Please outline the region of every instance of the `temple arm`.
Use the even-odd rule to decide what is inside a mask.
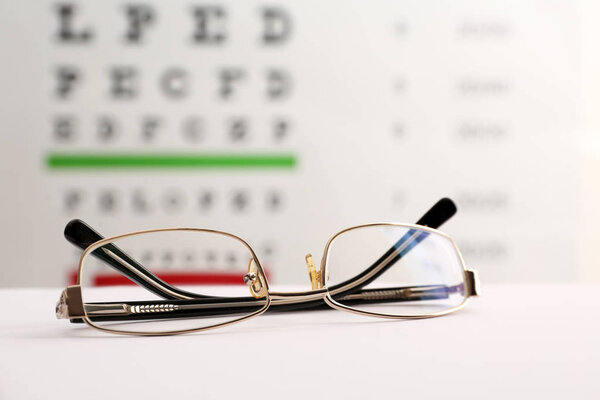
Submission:
[[[128,321],[185,318],[242,314],[246,315],[262,308],[266,304],[266,299],[258,299],[251,297],[220,298],[208,298],[189,300],[167,300],[84,303],[85,314],[83,310],[73,310],[70,306],[70,296],[77,295],[81,293],[70,287],[63,292],[56,309],[57,317],[69,319],[73,322],[82,322],[81,318],[86,315],[94,321]],[[355,304],[395,302],[404,302],[428,300],[447,299],[451,293],[464,292],[465,288],[463,283],[454,286],[436,285],[396,287],[360,290],[342,298],[345,304]],[[272,301],[270,311],[312,310],[327,306],[320,300],[310,307],[305,304],[293,304],[280,305]]]
[[[189,299],[211,297],[196,294],[182,290],[169,284],[161,279],[115,245],[111,243],[103,246],[93,251],[91,254],[105,262],[119,272],[139,285],[145,288],[156,295],[165,299]],[[64,236],[69,242],[83,250],[98,241],[104,239],[101,235],[80,219],[74,219],[67,224],[64,231]]]
[[[406,254],[422,241],[429,236],[429,232],[422,231],[414,229],[409,229],[395,244],[370,266],[359,274],[345,281],[330,287],[328,291],[341,295],[348,294],[369,284],[390,268]],[[417,225],[428,226],[426,227],[437,228],[447,221],[456,213],[457,209],[453,201],[448,198],[442,198],[432,207],[417,221]]]

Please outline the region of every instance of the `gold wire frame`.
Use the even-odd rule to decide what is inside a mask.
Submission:
[[[337,310],[350,312],[360,315],[391,319],[421,319],[441,316],[449,314],[464,308],[470,296],[467,293],[461,303],[454,307],[444,310],[432,313],[404,315],[396,314],[395,315],[366,311],[350,307],[335,301],[332,296],[339,292],[345,291],[343,287],[335,291],[330,291],[327,287],[326,281],[327,273],[327,264],[329,257],[332,244],[341,236],[348,232],[364,228],[390,226],[414,229],[438,235],[448,240],[452,245],[457,255],[461,265],[463,273],[463,283],[467,284],[467,269],[462,255],[456,243],[450,235],[436,229],[424,226],[414,224],[396,223],[371,223],[347,228],[337,233],[327,242],[321,264],[321,286],[327,290],[324,300],[328,305]]]
[[[85,256],[106,244],[114,242],[122,239],[139,235],[164,232],[173,232],[182,231],[212,233],[222,235],[236,240],[242,243],[249,251],[256,266],[260,278],[266,287],[265,298],[265,305],[260,309],[252,313],[233,320],[203,327],[177,330],[155,331],[131,331],[107,328],[96,324],[90,319],[86,310],[85,306],[82,307],[84,311],[83,319],[88,325],[105,332],[129,335],[144,336],[157,336],[172,335],[199,332],[227,326],[253,318],[262,314],[269,308],[271,302],[269,294],[269,290],[268,281],[259,260],[251,246],[244,240],[237,236],[227,232],[209,229],[195,228],[164,228],[139,231],[120,235],[109,238],[103,239],[89,246],[83,253],[80,259],[78,273],[77,285],[81,288]]]
[[[90,253],[106,244],[125,238],[149,233],[183,231],[211,233],[222,235],[239,241],[248,249],[251,254],[260,277],[266,288],[265,299],[265,305],[260,309],[248,315],[229,321],[199,328],[150,332],[146,331],[130,331],[108,328],[95,324],[89,317],[82,301],[80,305],[83,310],[83,320],[90,326],[105,332],[129,335],[151,336],[172,335],[204,331],[227,326],[256,317],[264,313],[273,304],[290,304],[322,300],[332,308],[361,315],[392,319],[419,319],[436,317],[446,315],[462,309],[468,301],[469,297],[478,295],[478,281],[476,275],[476,271],[467,269],[461,253],[455,241],[448,235],[434,228],[413,224],[383,222],[358,225],[340,231],[330,238],[324,250],[320,268],[320,288],[312,290],[292,292],[278,292],[270,290],[267,278],[263,268],[255,252],[245,240],[233,234],[219,230],[196,228],[169,228],[146,230],[124,234],[100,240],[87,247],[80,258],[77,283],[75,287],[81,289],[84,261],[86,256]],[[363,228],[380,226],[389,226],[420,230],[441,236],[449,240],[457,254],[463,271],[463,283],[470,287],[462,302],[456,306],[442,311],[415,315],[394,315],[365,311],[347,306],[334,300],[332,296],[347,289],[347,286],[331,290],[327,287],[327,263],[333,243],[342,235],[347,232]]]

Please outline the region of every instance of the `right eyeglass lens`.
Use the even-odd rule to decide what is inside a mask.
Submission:
[[[205,328],[232,322],[264,311],[268,304],[265,280],[261,269],[248,246],[240,240],[229,235],[206,231],[175,229],[138,234],[114,240],[95,249],[84,258],[81,278],[82,296],[88,319],[96,326],[113,331],[146,334],[170,333]],[[259,293],[252,294],[247,283],[252,284]]]
[[[326,282],[330,299],[337,303],[356,310],[393,316],[417,317],[446,312],[459,306],[466,301],[465,271],[461,257],[453,241],[448,237],[437,232],[413,227],[396,225],[376,225],[346,231],[335,238],[329,247],[326,270]]]

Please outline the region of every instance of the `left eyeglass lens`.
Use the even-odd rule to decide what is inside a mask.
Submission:
[[[349,230],[341,234],[330,244],[325,274],[329,298],[339,304],[358,311],[398,317],[416,317],[442,313],[455,309],[466,301],[465,271],[460,254],[452,240],[439,232],[413,226],[391,225],[382,224]]]
[[[266,279],[258,262],[247,245],[235,237],[220,233],[195,230],[167,230],[133,235],[114,240],[95,249],[83,259],[81,279],[82,296],[87,316],[94,325],[111,330],[138,333],[163,333],[205,328],[235,321],[262,312],[267,306]],[[253,295],[243,279],[250,267],[256,290]]]

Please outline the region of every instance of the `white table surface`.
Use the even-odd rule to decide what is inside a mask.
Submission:
[[[156,399],[299,398],[364,399],[467,398],[600,399],[600,285],[582,285],[492,286],[486,285],[481,297],[472,299],[464,310],[449,316],[425,320],[391,321],[359,316],[334,310],[266,315],[229,327],[203,333],[171,337],[133,337],[112,335],[54,318],[54,306],[60,294],[60,289],[0,289],[2,316],[0,323],[0,399]]]

